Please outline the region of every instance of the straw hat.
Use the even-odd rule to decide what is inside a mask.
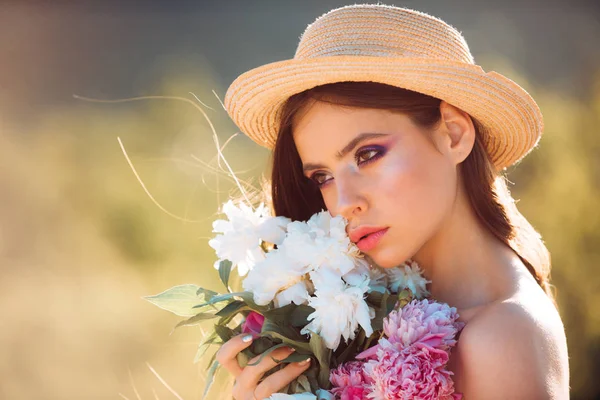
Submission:
[[[539,141],[543,128],[543,119],[537,104],[525,90],[509,79],[495,72],[486,72],[475,64],[465,39],[456,29],[437,18],[414,10],[382,5],[353,5],[332,10],[318,18],[308,26],[302,36],[293,59],[270,63],[251,70],[238,77],[227,90],[224,103],[229,115],[241,130],[257,143],[268,148],[274,148],[279,127],[282,105],[291,96],[319,85],[345,81],[370,81],[396,86],[439,98],[467,112],[480,123],[487,137],[485,145],[497,170],[502,170],[523,158]]]

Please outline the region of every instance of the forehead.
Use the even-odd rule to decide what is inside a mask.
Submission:
[[[325,152],[338,151],[357,135],[361,133],[383,133],[392,134],[412,126],[410,119],[402,114],[386,110],[372,109],[343,106],[324,102],[315,101],[294,121],[293,130],[293,137],[300,156],[304,161],[304,155]]]

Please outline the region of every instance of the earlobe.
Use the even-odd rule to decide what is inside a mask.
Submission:
[[[475,130],[473,122],[469,114],[442,100],[440,106],[440,110],[442,123],[441,127],[447,136],[447,147],[445,150],[455,164],[458,164],[464,161],[470,153],[473,147],[475,139]]]

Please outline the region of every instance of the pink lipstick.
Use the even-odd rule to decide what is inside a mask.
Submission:
[[[385,234],[389,228],[384,228],[377,230],[372,230],[367,234],[359,237],[358,241],[356,241],[357,248],[363,252],[365,252],[375,248],[381,239]]]

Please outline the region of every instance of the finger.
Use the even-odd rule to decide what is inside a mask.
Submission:
[[[284,359],[294,352],[294,348],[285,347],[281,347],[262,357],[262,359],[257,365],[250,365],[255,363],[260,359],[262,355],[257,356],[250,360],[244,369],[242,374],[238,378],[241,384],[242,384],[246,387],[251,387],[256,386],[264,374],[279,364],[279,361]]]
[[[220,347],[216,354],[216,359],[219,363],[222,366],[232,374],[236,378],[241,374],[243,370],[240,366],[237,360],[237,354],[251,345],[253,338],[252,334],[242,334],[231,338]]]
[[[259,384],[254,392],[257,399],[261,399],[266,398],[277,392],[290,383],[310,367],[311,359],[307,358],[306,360],[290,364],[284,368],[270,375]]]

